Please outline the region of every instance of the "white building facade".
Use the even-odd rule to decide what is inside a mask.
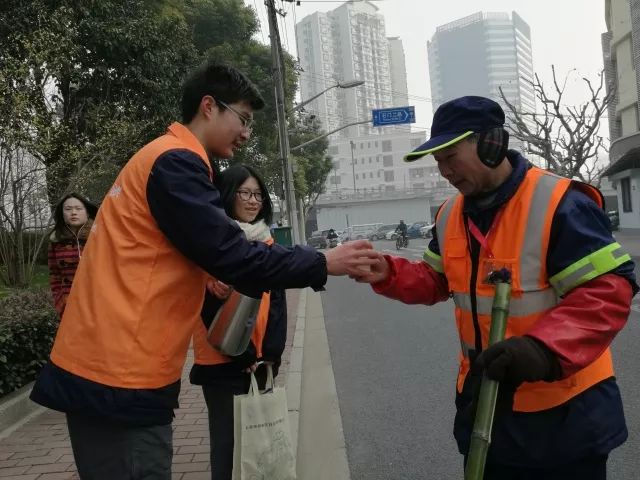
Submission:
[[[602,36],[603,58],[608,89],[615,89],[615,99],[608,107],[610,138],[610,165],[605,173],[617,193],[620,228],[640,229],[640,111],[639,106],[640,76],[637,71],[640,66],[640,0],[605,0],[605,12],[607,31]]]
[[[371,119],[373,109],[407,106],[409,102],[403,41],[398,37],[387,38],[384,18],[372,1],[361,0],[346,3],[329,12],[316,12],[300,20],[296,26],[296,41],[302,71],[299,80],[302,100],[308,99],[341,82],[363,80],[365,85],[348,89],[332,88],[303,108],[308,112],[316,115],[325,131],[332,131],[353,122],[364,122]],[[412,132],[410,126],[374,127],[370,123],[346,128],[329,137],[329,154],[333,157],[334,167],[327,181],[327,193],[357,193],[393,191],[411,188],[414,184],[423,189],[432,183],[424,179],[422,170],[430,161],[422,161],[420,167],[402,162],[403,156],[425,141],[425,132]]]

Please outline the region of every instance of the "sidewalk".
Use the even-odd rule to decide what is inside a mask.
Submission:
[[[76,471],[64,415],[58,412],[48,410],[26,423],[0,441],[0,480],[70,480],[79,478]],[[193,359],[191,350],[183,374],[182,390],[180,397],[180,407],[173,422],[174,434],[173,480],[210,480],[209,445],[209,437],[207,411],[200,387],[191,385],[188,380],[188,375]],[[285,384],[290,361],[300,296],[300,290],[288,290],[287,295],[288,329],[286,346],[279,375],[275,383],[281,386]]]

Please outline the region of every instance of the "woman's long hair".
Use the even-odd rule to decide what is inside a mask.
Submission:
[[[272,203],[266,185],[261,177],[255,169],[246,165],[233,165],[215,176],[214,184],[220,193],[224,209],[229,217],[235,218],[234,209],[236,193],[240,187],[248,178],[253,177],[255,178],[262,192],[263,198],[261,209],[253,223],[263,220],[269,225],[271,224],[273,212]]]
[[[84,206],[87,212],[88,219],[95,219],[98,209],[98,207],[86,198],[79,194],[72,192],[63,197],[56,206],[54,213],[55,226],[54,229],[58,237],[61,238],[68,234],[67,226],[64,220],[63,209],[64,202],[70,198],[74,198],[80,201]]]

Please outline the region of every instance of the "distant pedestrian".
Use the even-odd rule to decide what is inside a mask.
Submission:
[[[78,265],[97,212],[97,207],[84,197],[76,193],[69,193],[57,205],[54,212],[55,227],[49,238],[48,257],[49,282],[55,308],[61,318],[64,312],[67,300]]]

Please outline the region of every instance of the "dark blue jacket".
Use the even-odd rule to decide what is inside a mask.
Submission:
[[[298,246],[288,249],[278,245],[267,246],[262,242],[248,242],[236,222],[229,219],[225,213],[217,190],[209,178],[209,172],[199,156],[191,151],[178,149],[164,152],[155,161],[147,179],[145,195],[152,215],[160,230],[180,253],[213,276],[229,284],[245,294],[256,296],[271,288],[281,289],[310,287],[320,290],[327,281],[326,258],[310,247]],[[106,418],[118,422],[135,425],[167,424],[172,421],[174,409],[178,407],[180,381],[157,389],[133,389],[112,387],[94,382],[70,373],[50,362],[42,369],[30,398],[40,404],[56,410]]]

